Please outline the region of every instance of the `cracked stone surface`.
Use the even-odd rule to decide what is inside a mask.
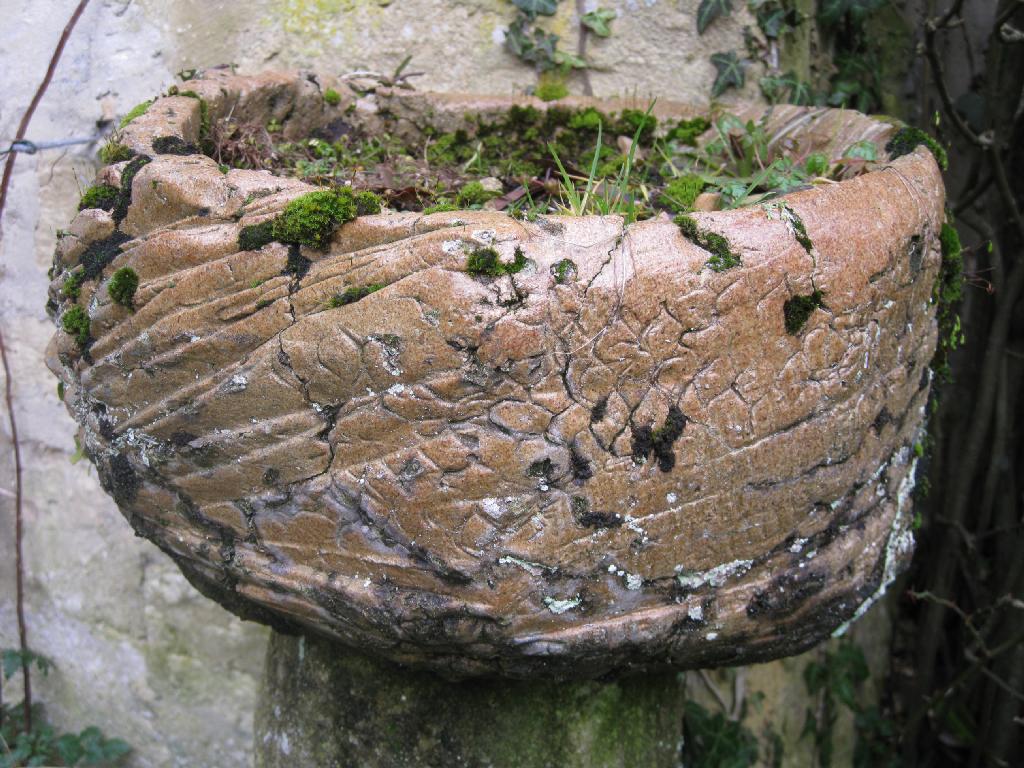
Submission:
[[[346,223],[323,252],[274,242],[256,251],[238,251],[239,230],[272,217],[310,185],[258,171],[221,170],[208,156],[157,155],[151,142],[167,135],[198,143],[200,100],[173,95],[159,99],[124,130],[123,143],[151,159],[132,178],[130,205],[122,221],[96,210],[80,212],[59,245],[50,308],[57,319],[72,303],[60,295],[64,268],[109,245],[115,256],[81,289],[94,340],[83,355],[72,337],[58,330],[48,356],[101,479],[133,527],[171,555],[197,587],[238,614],[285,629],[307,628],[383,657],[449,674],[582,677],[657,665],[697,668],[759,661],[802,652],[856,616],[909,559],[914,443],[921,428],[936,337],[931,291],[939,269],[944,193],[938,167],[923,147],[857,178],[780,197],[804,225],[813,247],[806,250],[776,205],[694,215],[701,227],[726,236],[744,265],[718,274],[704,266],[709,256],[665,216],[626,226],[620,217],[543,217],[527,223],[497,212],[382,213]],[[322,76],[277,74],[243,77],[215,69],[187,86],[205,100],[211,115],[281,122],[286,138],[305,137],[338,114],[324,106],[320,88],[343,87]],[[383,91],[335,108],[369,127],[411,136],[429,123],[443,130],[530,101]],[[777,106],[769,118],[769,134],[825,148],[868,138],[882,149],[894,126],[848,111]],[[527,268],[495,279],[466,273],[467,255],[488,243],[509,263],[521,249]],[[784,303],[819,289],[825,298],[797,334],[786,333]],[[141,278],[132,311],[110,301],[106,281],[124,265]],[[350,286],[385,285],[356,303],[330,309],[328,300]],[[570,279],[558,284],[552,268],[565,258],[576,265]],[[692,114],[684,106],[658,103],[662,116]],[[124,163],[101,170],[101,178],[117,184]]]

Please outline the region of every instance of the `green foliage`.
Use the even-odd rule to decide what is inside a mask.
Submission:
[[[701,0],[697,10],[697,26],[698,34],[703,34],[710,24],[721,17],[730,15],[732,10],[731,0]]]
[[[611,165],[598,166],[605,149],[602,140],[602,123],[598,123],[596,145],[592,155],[589,173],[585,180],[584,190],[581,194],[554,146],[548,146],[561,177],[560,190],[564,208],[567,213],[578,216],[593,213],[600,215],[622,215],[628,223],[636,221],[640,211],[633,188],[634,184],[633,174],[637,150],[645,136],[651,137],[658,123],[651,113],[654,105],[653,100],[646,111],[624,109],[619,118],[618,125],[620,130],[632,128],[633,134],[628,153],[625,157],[617,156]],[[599,176],[611,175],[608,170],[614,171],[614,179],[597,181]]]
[[[757,738],[742,723],[729,719],[721,712],[712,713],[695,701],[686,701],[684,719],[684,747],[683,762],[689,768],[748,768],[758,763],[759,754]]]
[[[717,73],[713,84],[711,94],[713,98],[719,97],[729,88],[742,88],[745,83],[744,65],[735,52],[720,52],[712,54],[710,58],[712,64],[715,68]]]
[[[810,85],[806,82],[798,79],[794,73],[790,72],[780,75],[769,75],[761,78],[758,85],[766,99],[772,104],[785,103],[800,105],[809,105],[814,103],[815,98]]]
[[[81,290],[81,286],[85,278],[84,270],[78,270],[69,274],[65,279],[62,285],[61,292],[62,296],[76,302],[80,295]]]
[[[712,254],[705,264],[715,272],[721,272],[743,265],[740,256],[732,252],[729,242],[726,238],[716,233],[702,229],[692,217],[685,215],[675,216],[674,221],[680,229],[685,237]]]
[[[275,239],[285,243],[299,244],[314,248],[323,249],[329,244],[332,235],[342,224],[353,219],[358,214],[352,191],[346,187],[336,190],[319,190],[305,194],[289,202],[281,214],[274,220],[272,232]]]
[[[826,768],[832,765],[834,754],[833,730],[842,706],[854,714],[857,737],[853,763],[856,768],[898,768],[902,765],[898,748],[899,737],[892,719],[883,716],[876,707],[863,707],[858,700],[858,691],[869,676],[869,669],[861,649],[848,639],[843,639],[834,651],[827,651],[823,662],[813,662],[805,668],[804,678],[808,693],[820,698],[820,707],[807,709],[802,737],[813,737],[819,765]]]
[[[778,39],[785,27],[796,27],[800,21],[799,15],[794,8],[790,7],[786,0],[748,0],[748,7],[754,14],[759,27],[766,38],[773,40]]]
[[[904,127],[897,131],[886,145],[885,149],[892,159],[908,154],[920,145],[924,145],[933,155],[940,168],[946,171],[948,167],[948,156],[946,150],[932,137],[922,130],[911,127]]]
[[[4,703],[0,712],[0,768],[16,768],[20,766],[120,766],[132,748],[121,739],[107,739],[96,726],[87,727],[79,733],[59,734],[47,720],[42,705],[34,704],[32,708],[32,731],[27,730],[24,718],[24,708],[20,701],[13,704]],[[6,674],[8,659],[15,659],[20,670],[21,653],[15,650],[3,650],[5,679],[11,676]],[[38,664],[41,657],[29,651],[34,663]],[[47,661],[47,666],[39,668],[46,671],[51,667]]]
[[[951,377],[948,355],[963,344],[966,339],[956,307],[962,297],[963,285],[963,260],[961,243],[957,230],[948,219],[942,226],[939,237],[942,256],[942,262],[932,293],[932,302],[937,305],[936,316],[938,327],[938,342],[930,367],[942,381],[949,381]]]
[[[133,307],[133,298],[139,284],[139,279],[137,273],[129,267],[121,267],[113,273],[108,283],[107,291],[112,300],[121,305],[129,308]]]
[[[258,224],[250,225],[244,227],[240,230],[238,238],[238,246],[241,251],[252,251],[257,250],[274,240],[274,219],[269,219]]]
[[[385,284],[377,283],[361,286],[349,286],[343,292],[332,297],[328,302],[328,308],[337,308],[356,302],[377,291],[383,288]]]
[[[669,182],[662,193],[661,200],[669,209],[677,213],[683,213],[691,210],[694,202],[705,186],[703,179],[698,174],[687,174]]]
[[[817,308],[824,307],[823,292],[816,289],[809,295],[798,295],[791,298],[784,303],[784,318],[786,332],[791,335],[796,335],[802,330],[810,316]]]
[[[133,155],[132,151],[125,145],[112,139],[102,146],[98,154],[101,162],[105,165],[109,165],[123,161],[130,160]]]
[[[145,113],[152,104],[152,100],[148,100],[136,105],[121,119],[119,126],[122,130],[124,128],[135,119]]]
[[[84,192],[79,203],[78,210],[93,209],[100,209],[108,211],[112,209],[116,201],[119,192],[118,188],[108,184],[92,185]]]
[[[45,677],[53,667],[52,662],[46,657],[31,650],[9,649],[3,649],[0,653],[0,667],[2,667],[3,680],[7,681],[24,668],[35,666]]]
[[[809,176],[823,176],[828,173],[829,167],[829,160],[826,154],[818,152],[809,155],[804,162],[804,167]]]
[[[610,23],[617,17],[616,11],[600,8],[586,13],[580,19],[582,25],[599,37],[606,38],[611,35]]]
[[[827,27],[833,27],[846,22],[854,24],[862,24],[872,12],[877,10],[884,5],[885,0],[820,0],[820,8],[817,18],[820,23]]]
[[[341,98],[340,93],[336,90],[332,88],[328,88],[323,94],[323,101],[330,106],[336,106],[340,104]]]
[[[539,15],[545,15],[550,16],[556,14],[558,0],[511,0],[512,3],[531,19]]]
[[[547,32],[540,28],[534,26],[525,15],[520,14],[512,23],[506,33],[505,44],[507,50],[525,62],[535,65],[539,70],[544,71],[552,69],[556,66],[556,60],[558,52],[557,45],[560,38],[557,34]]]
[[[514,253],[514,259],[512,263],[504,263],[500,261],[498,252],[493,248],[478,248],[471,253],[467,259],[465,271],[470,274],[476,276],[497,277],[515,274],[521,271],[526,266],[526,259],[522,250],[517,246]]]
[[[78,345],[81,349],[85,349],[89,343],[90,337],[90,319],[85,309],[77,304],[68,309],[61,318],[62,327],[68,334],[75,338]]]

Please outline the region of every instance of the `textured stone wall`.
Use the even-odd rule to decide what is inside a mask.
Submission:
[[[24,462],[28,617],[31,645],[57,662],[58,670],[36,686],[57,725],[68,730],[94,724],[136,746],[132,766],[245,765],[250,763],[252,715],[266,637],[265,629],[238,621],[191,589],[170,561],[152,545],[134,538],[87,461],[72,463],[75,426],[56,397],[55,382],[42,360],[53,327],[43,308],[56,231],[70,221],[81,190],[93,180],[95,144],[19,157],[5,216],[0,261],[0,322],[11,356]],[[92,135],[99,121],[112,119],[174,82],[174,73],[186,67],[233,63],[246,70],[308,66],[339,74],[362,67],[390,71],[410,52],[418,88],[515,94],[536,83],[536,74],[503,51],[502,40],[514,10],[506,0],[258,0],[246,3],[187,0],[94,0],[76,28],[53,82],[31,126],[28,138],[40,140]],[[609,0],[600,4],[619,11],[610,40],[591,40],[586,54],[596,66],[589,76],[596,95],[649,94],[681,100],[706,100],[714,73],[707,56],[718,50],[742,49],[742,27],[752,22],[739,3],[732,19],[718,22],[698,40],[694,16],[698,0]],[[5,0],[0,38],[0,140],[12,138],[75,1]],[[0,647],[15,645],[13,550],[13,468],[6,417],[0,431]],[[565,49],[576,51],[576,3],[564,0],[552,28],[563,34]],[[755,95],[756,72],[751,72],[745,94]],[[579,93],[583,81],[573,78],[569,88]]]

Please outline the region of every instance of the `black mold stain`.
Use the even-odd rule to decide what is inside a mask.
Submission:
[[[659,469],[664,472],[670,472],[675,467],[674,443],[682,435],[687,421],[685,416],[676,405],[672,405],[669,409],[664,425],[657,429],[653,429],[649,426],[632,426],[632,455],[635,463],[641,463],[652,453],[657,459]]]

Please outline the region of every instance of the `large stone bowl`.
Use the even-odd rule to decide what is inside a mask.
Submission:
[[[309,74],[235,75],[221,69],[184,84],[190,94],[163,96],[124,129],[120,140],[141,158],[103,168],[100,178],[124,188],[113,212],[83,210],[59,244],[50,307],[58,321],[75,303],[60,294],[66,269],[81,262],[89,267],[77,304],[88,312],[90,340],[84,352],[72,336],[59,330],[48,355],[99,477],[136,531],[164,549],[202,592],[238,614],[288,630],[312,630],[378,656],[459,676],[487,674],[580,677],[660,665],[693,668],[761,661],[804,651],[864,612],[909,557],[915,443],[922,427],[936,333],[931,293],[942,260],[937,243],[945,199],[939,168],[925,147],[891,160],[884,150],[894,126],[850,111],[778,106],[768,117],[769,134],[833,153],[861,139],[876,143],[881,163],[865,175],[788,194],[774,204],[694,215],[701,229],[725,236],[743,265],[720,273],[706,267],[710,255],[665,215],[626,226],[619,216],[546,216],[529,223],[495,211],[364,215],[337,230],[325,251],[274,242],[249,252],[237,245],[241,228],[268,220],[311,186],[266,172],[224,169],[196,150],[204,123],[224,117],[279,123],[286,138],[353,123],[403,136],[473,124],[519,103],[545,109],[543,102],[379,90],[357,98],[342,84]],[[526,268],[494,279],[466,272],[468,254],[490,245],[508,262],[521,249]],[[127,265],[141,278],[131,310],[109,298],[110,275]],[[328,300],[351,286],[385,285],[354,304],[331,308]],[[804,324],[787,328],[786,311],[815,296]],[[659,102],[660,117],[695,114],[682,106]],[[324,103],[328,85],[343,92],[339,105]]]

